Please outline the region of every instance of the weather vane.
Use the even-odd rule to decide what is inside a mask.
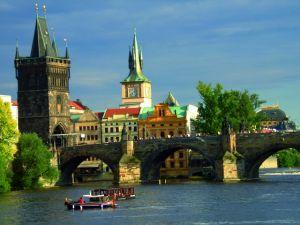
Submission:
[[[68,42],[67,38],[62,39],[64,40],[65,46],[66,47],[68,47]]]
[[[44,15],[46,18],[46,13],[47,11],[45,3],[42,8],[43,8]]]
[[[38,12],[39,8],[38,7],[38,3],[36,1],[35,6],[35,11],[37,16],[38,16]]]

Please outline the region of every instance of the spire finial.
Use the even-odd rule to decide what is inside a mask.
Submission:
[[[38,0],[35,4],[35,9],[36,15],[38,18],[39,7]]]
[[[16,39],[16,46],[15,59],[18,59],[19,57],[19,46],[18,39]]]
[[[45,19],[46,17],[47,10],[46,7],[45,3],[42,7],[44,15]]]
[[[65,45],[66,49],[68,46],[68,42],[67,38],[62,39],[64,40]]]

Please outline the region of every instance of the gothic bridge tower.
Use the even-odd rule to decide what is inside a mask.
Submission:
[[[51,41],[45,17],[37,15],[34,34],[30,56],[20,56],[18,46],[16,48],[15,60],[16,78],[18,82],[18,90],[19,120],[19,127],[21,132],[35,132],[42,138],[44,142],[48,144],[51,137],[64,136],[56,134],[65,134],[69,133],[70,125],[70,117],[68,105],[69,99],[70,60],[67,45],[66,46],[66,51],[64,56],[60,56],[57,47],[54,36],[51,43]],[[61,145],[63,141],[62,139],[55,144]]]
[[[121,107],[152,107],[151,85],[151,81],[144,75],[142,70],[143,68],[143,61],[142,50],[138,44],[136,34],[136,30],[134,33],[132,48],[129,51],[129,57],[128,61],[129,65],[129,69],[130,71],[128,76],[121,82],[122,86],[122,102]]]

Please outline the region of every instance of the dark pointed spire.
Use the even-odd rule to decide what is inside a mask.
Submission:
[[[130,71],[133,65],[133,59],[130,47],[129,45],[129,52],[128,63],[129,69]]]
[[[64,38],[65,46],[65,58],[68,59],[69,59],[69,53],[68,46],[68,42],[67,38]]]
[[[130,72],[130,73],[127,77],[123,82],[141,81],[145,81],[150,82],[148,78],[144,75],[142,71],[143,63],[143,58],[141,49],[139,47],[137,39],[136,30],[137,29],[134,30],[133,43],[131,49],[129,52],[128,64]]]
[[[18,59],[20,57],[19,52],[18,40],[17,39],[16,48],[15,55],[15,59]]]
[[[56,57],[60,56],[59,55],[58,49],[56,44],[55,35],[55,31],[54,33],[53,28],[51,29],[53,32],[52,45],[53,50]]]
[[[143,61],[142,48],[140,48],[139,54],[139,58],[140,62],[141,70],[143,69]]]
[[[66,45],[66,49],[65,58],[68,59],[69,59],[69,54],[68,47]]]
[[[37,16],[33,40],[31,53],[31,57],[40,57],[45,56],[46,49],[46,45],[48,48],[48,56],[55,56],[55,54],[51,44],[50,36],[48,30],[46,19],[43,17]]]

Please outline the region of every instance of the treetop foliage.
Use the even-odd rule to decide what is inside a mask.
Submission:
[[[13,180],[13,186],[17,189],[38,188],[42,186],[41,179],[51,183],[58,178],[58,170],[51,165],[52,154],[44,144],[40,138],[34,133],[30,134],[22,134],[19,141],[18,146],[18,150],[15,156],[15,160],[13,162],[13,169],[14,173]]]
[[[11,167],[10,169],[11,162],[13,159],[13,155],[15,151],[15,145],[17,141],[18,137],[18,133],[16,125],[16,123],[12,117],[12,116],[9,103],[4,103],[0,98],[0,193],[9,191],[10,189]]]
[[[260,126],[261,116],[257,115],[256,111],[265,101],[260,100],[258,94],[251,94],[246,90],[242,91],[234,90],[224,90],[221,84],[217,83],[214,87],[210,84],[206,84],[200,81],[197,86],[197,89],[200,95],[201,99],[198,110],[199,114],[196,120],[193,121],[193,125],[194,125],[197,132],[209,134],[216,134],[220,133],[225,120],[229,123],[232,130],[236,132],[251,131],[255,130]]]

